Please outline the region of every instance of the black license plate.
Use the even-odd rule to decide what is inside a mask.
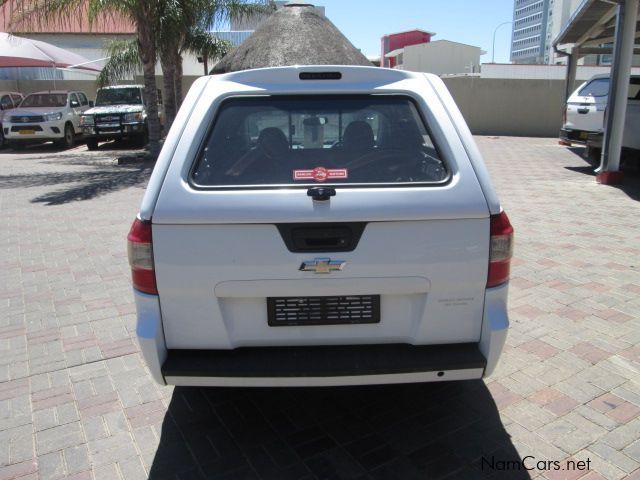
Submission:
[[[267,297],[268,317],[268,326],[295,326],[318,325],[359,324],[380,323],[380,295],[362,295],[360,296],[333,296],[311,297]]]

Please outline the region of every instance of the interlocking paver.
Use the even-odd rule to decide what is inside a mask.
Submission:
[[[637,440],[625,448],[623,450],[624,453],[638,462],[640,462],[640,440]]]
[[[118,150],[89,152],[82,146],[64,153],[40,146],[18,154],[0,153],[0,479],[65,478],[78,480],[156,478],[348,479],[477,478],[492,474],[497,478],[579,478],[583,480],[640,478],[640,234],[636,231],[640,207],[640,180],[632,175],[622,189],[597,185],[584,160],[552,139],[477,137],[496,186],[517,233],[510,291],[511,328],[501,361],[493,377],[486,382],[333,389],[188,389],[157,386],[149,376],[135,341],[135,308],[131,295],[124,237],[140,203],[151,165],[115,165]],[[537,461],[590,461],[590,470],[501,470],[482,468],[481,460],[519,461],[528,456]]]
[[[36,448],[39,455],[55,451],[68,447],[82,444],[85,440],[80,422],[61,425],[45,430],[36,433]]]
[[[31,459],[26,461],[16,463],[12,463],[9,465],[3,465],[2,469],[0,469],[0,479],[7,480],[17,478],[27,478],[28,474],[33,474],[38,472],[38,464],[35,459]]]

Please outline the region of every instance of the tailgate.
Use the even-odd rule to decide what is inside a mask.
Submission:
[[[441,106],[433,105],[441,117],[409,95],[362,95],[244,96],[223,102],[201,140],[183,140],[191,146],[176,150],[180,158],[171,163],[153,212],[153,253],[166,342],[169,349],[227,349],[245,346],[275,346],[390,343],[428,344],[477,342],[480,336],[489,252],[489,208],[464,148]],[[201,128],[197,117],[192,132]]]
[[[153,225],[156,273],[166,339],[169,348],[229,348],[241,346],[343,343],[445,343],[477,341],[480,331],[487,266],[489,227],[488,219],[368,222],[354,252],[290,253],[276,225]],[[269,325],[267,299],[272,297],[363,296],[380,296],[380,323],[273,327]],[[300,270],[301,264],[319,258],[345,262],[342,270],[325,274]]]
[[[604,117],[604,111],[606,104],[598,103],[594,97],[584,96],[572,96],[567,105],[567,122],[565,126],[572,129],[588,132],[600,131],[603,129]]]

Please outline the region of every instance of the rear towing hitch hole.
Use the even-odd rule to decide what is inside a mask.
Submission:
[[[443,377],[445,374],[445,372],[441,371],[437,373],[438,378],[439,377]]]

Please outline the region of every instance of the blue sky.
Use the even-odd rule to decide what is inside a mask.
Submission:
[[[493,31],[500,23],[512,20],[513,10],[513,0],[337,0],[312,0],[308,3],[325,6],[327,16],[349,39],[358,48],[367,55],[379,55],[380,47],[380,37],[384,34],[408,30],[416,28],[437,33],[433,40],[443,39],[465,43],[480,47],[488,53],[480,59],[485,63],[491,61]],[[498,29],[496,36],[496,47],[495,62],[509,62],[510,25],[504,25]]]

